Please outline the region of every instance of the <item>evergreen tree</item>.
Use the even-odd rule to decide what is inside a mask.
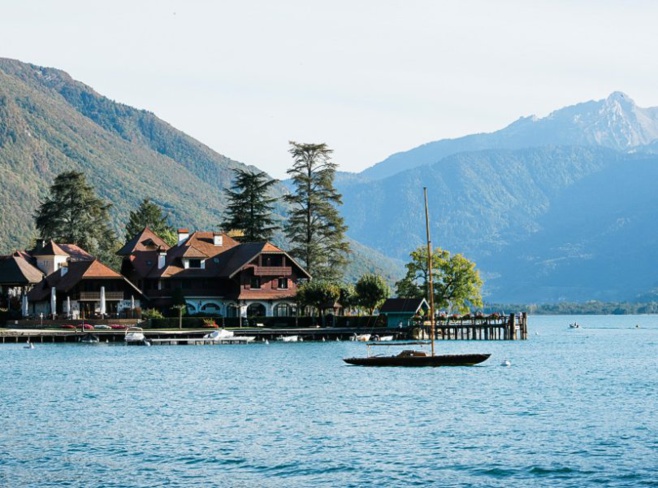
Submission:
[[[50,189],[50,196],[43,201],[34,216],[36,227],[42,239],[51,239],[57,242],[77,245],[84,249],[106,264],[115,267],[119,264],[115,254],[118,247],[116,236],[110,226],[109,209],[112,204],[106,203],[95,195],[94,188],[87,183],[85,175],[81,172],[72,171],[59,174]]]
[[[244,242],[268,241],[275,230],[279,228],[274,222],[272,215],[273,203],[277,200],[268,196],[269,189],[277,181],[269,178],[265,172],[251,172],[240,169],[235,169],[233,186],[225,191],[228,197],[227,216],[221,224],[223,229],[240,231],[242,235],[235,236],[237,240]]]
[[[177,240],[176,230],[169,224],[167,216],[163,214],[162,209],[157,205],[146,198],[141,203],[137,210],[130,212],[130,217],[126,227],[126,242],[148,226],[154,233],[163,239],[170,245],[176,244]]]
[[[324,144],[303,144],[291,142],[290,152],[294,161],[293,167],[287,171],[296,190],[294,194],[286,195],[285,199],[291,206],[290,214],[284,228],[286,234],[292,245],[291,254],[303,262],[304,266],[314,279],[333,280],[339,279],[347,262],[349,247],[344,235],[347,228],[336,207],[342,203],[341,196],[334,187],[333,183],[337,165],[331,161],[332,150]]]

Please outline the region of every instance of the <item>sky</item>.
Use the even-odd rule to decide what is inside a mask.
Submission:
[[[658,106],[658,66],[656,62],[658,3],[651,0],[536,0],[461,0],[230,0],[0,0],[0,56],[64,71],[110,99],[150,112],[227,157],[260,168],[276,178],[284,178],[292,165],[288,141],[328,144],[340,171],[360,172],[396,153],[436,140],[499,130],[523,116],[543,116],[568,105],[605,98],[614,91],[626,92],[640,107]]]

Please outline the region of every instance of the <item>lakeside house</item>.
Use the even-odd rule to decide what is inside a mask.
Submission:
[[[149,298],[149,306],[165,311],[171,308],[177,295],[183,296],[189,314],[204,313],[229,317],[250,317],[293,316],[296,312],[295,296],[300,283],[312,277],[287,253],[268,242],[240,243],[225,233],[196,231],[191,233],[186,229],[179,229],[177,245],[170,246],[147,227],[123,246],[117,253],[123,258],[121,272]]]
[[[406,327],[412,324],[414,317],[422,315],[425,316],[429,313],[429,305],[424,298],[389,298],[384,302],[380,308],[380,316],[385,316],[387,327]]]
[[[149,229],[145,228],[124,245],[117,253],[122,258],[121,273],[117,273],[78,246],[41,240],[34,250],[18,252],[0,259],[0,285],[6,301],[12,296],[24,317],[92,318],[102,316],[119,317],[142,306],[169,312],[177,299],[183,298],[189,314],[221,315],[227,317],[290,317],[296,314],[295,298],[298,286],[312,277],[287,253],[269,242],[240,243],[225,233],[179,230],[177,245],[171,246]]]
[[[57,244],[52,241],[39,247],[30,254],[36,259],[37,266],[46,273],[45,277],[27,293],[28,304],[27,315],[79,319],[101,317],[118,317],[123,312],[139,307],[143,298],[143,293],[124,277],[99,261],[80,247],[68,244]]]
[[[0,308],[11,309],[11,308],[20,309],[20,305],[25,299],[29,290],[42,280],[45,275],[45,273],[36,267],[30,255],[22,251],[17,251],[12,254],[0,256]]]

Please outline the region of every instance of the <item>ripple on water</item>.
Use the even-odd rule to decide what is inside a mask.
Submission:
[[[11,345],[0,345],[0,420],[3,426],[0,447],[0,486],[87,486],[124,487],[176,486],[195,487],[218,486],[494,486],[648,486],[655,482],[658,421],[655,406],[658,329],[643,318],[642,341],[637,340],[637,330],[611,328],[607,317],[601,328],[571,334],[565,328],[569,321],[532,317],[531,325],[541,334],[525,342],[440,342],[441,352],[487,351],[493,359],[477,368],[446,368],[417,370],[367,369],[344,365],[341,358],[365,353],[362,344],[343,342],[214,347],[91,348],[45,344],[29,354]],[[510,359],[514,368],[500,368],[501,359]]]

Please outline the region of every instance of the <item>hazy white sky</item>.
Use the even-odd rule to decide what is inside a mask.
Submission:
[[[288,141],[328,143],[341,170],[358,172],[395,153],[435,140],[500,129],[524,115],[544,116],[556,109],[584,101],[604,98],[617,89],[626,93],[641,106],[658,106],[658,27],[658,1],[501,0],[326,0],[176,0],[0,0],[0,56],[61,69],[113,100],[147,110],[228,157],[260,168],[280,179],[291,165]]]

